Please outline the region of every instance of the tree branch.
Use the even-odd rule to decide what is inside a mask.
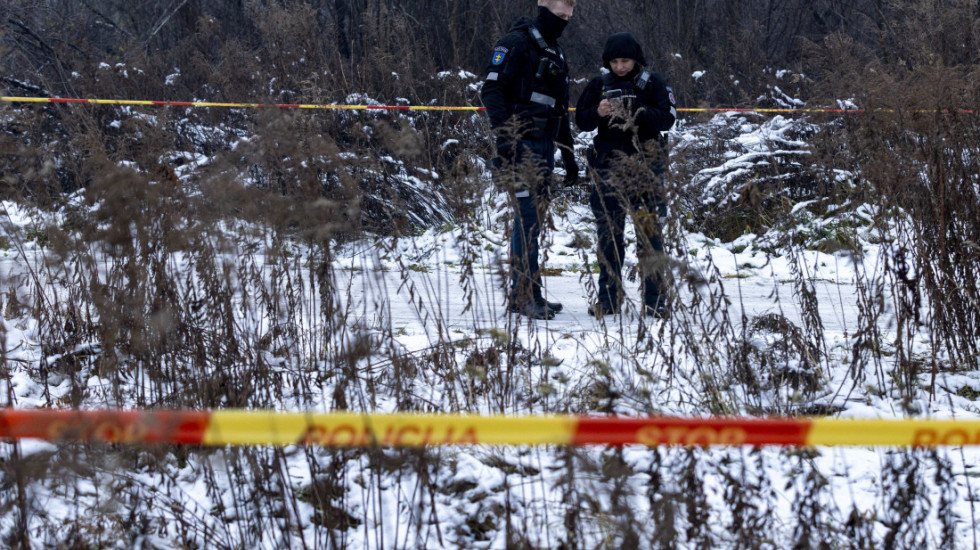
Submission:
[[[130,37],[133,37],[132,33],[122,27],[110,18],[96,9],[87,2],[83,1],[82,5],[91,11],[97,16],[103,20],[107,23],[112,27],[122,33]]]
[[[163,17],[150,34],[146,38],[144,41],[144,44],[149,42],[166,24],[172,17],[178,11],[185,5],[186,5],[188,0],[182,0],[179,5]]]

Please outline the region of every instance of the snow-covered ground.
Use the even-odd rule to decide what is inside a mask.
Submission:
[[[589,208],[571,194],[551,206],[554,229],[545,232],[546,293],[565,308],[551,321],[532,321],[505,312],[501,274],[509,213],[505,199],[489,190],[474,217],[409,237],[363,239],[337,248],[331,268],[341,323],[327,336],[313,290],[296,292],[311,302],[292,309],[294,319],[273,319],[243,279],[233,300],[237,326],[257,342],[273,323],[292,325],[296,332],[281,352],[255,344],[256,353],[286,380],[303,378],[304,397],[283,397],[277,408],[331,410],[341,393],[351,410],[527,414],[551,412],[685,415],[738,414],[834,414],[844,417],[903,418],[911,411],[925,418],[976,418],[980,410],[964,388],[980,388],[978,372],[938,372],[934,393],[930,371],[912,391],[899,386],[887,361],[870,372],[854,373],[854,352],[868,281],[879,281],[883,249],[866,238],[862,254],[809,252],[778,255],[751,234],[726,244],[671,224],[676,296],[675,315],[666,322],[637,316],[638,281],[626,281],[628,303],[622,314],[596,320],[585,312],[595,293],[594,249],[573,247],[577,233],[595,237]],[[40,470],[23,478],[3,470],[4,483],[25,487],[25,496],[3,496],[0,532],[14,532],[22,509],[38,548],[77,536],[109,548],[260,547],[440,548],[703,547],[856,547],[967,547],[977,547],[978,452],[968,447],[925,451],[861,448],[797,450],[740,448],[674,449],[456,448],[348,451],[324,449],[119,450],[102,447],[25,442],[0,444],[3,461],[32,456]],[[0,254],[4,372],[0,390],[12,407],[63,407],[79,396],[81,407],[126,406],[117,396],[152,392],[164,383],[139,373],[121,377],[133,386],[121,392],[111,374],[97,372],[89,358],[102,352],[94,342],[79,342],[58,356],[43,357],[44,323],[10,301],[38,299],[37,287],[54,294],[70,277],[71,259],[49,263],[52,253],[36,235],[48,217],[4,201],[0,221],[7,244]],[[786,344],[786,334],[758,329],[753,321],[769,314],[788,321],[802,332],[818,330],[819,359],[809,366],[789,354],[749,383],[730,362],[732,346],[746,342],[761,354]],[[721,116],[709,124],[739,127],[738,149],[725,164],[701,170],[703,192],[709,193],[768,156],[791,120],[735,125]],[[69,374],[44,369],[66,354],[84,357],[78,370]],[[887,299],[877,325],[886,343],[895,328]],[[291,281],[315,288],[308,267],[298,260]],[[798,388],[772,374],[778,365],[801,376]],[[800,289],[816,297],[819,325],[815,325]],[[688,125],[673,136],[682,143],[700,138]],[[630,230],[625,274],[636,264]],[[347,367],[338,366],[354,347],[360,350]],[[913,353],[931,354],[927,339]],[[171,264],[179,272],[185,261],[176,257]]]

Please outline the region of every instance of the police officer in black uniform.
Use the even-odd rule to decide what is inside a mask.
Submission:
[[[561,145],[561,154],[566,173],[565,184],[572,184],[579,178],[568,115],[569,93],[568,66],[563,52],[557,41],[566,27],[574,9],[575,0],[539,0],[537,17],[519,19],[495,45],[481,96],[489,116],[496,144],[497,157],[494,161],[495,179],[510,192],[515,210],[511,240],[511,286],[508,298],[509,311],[537,319],[550,319],[563,308],[560,303],[544,300],[538,258],[540,226],[548,201],[554,165],[556,142]]]
[[[636,233],[645,314],[661,318],[670,315],[662,291],[665,262],[661,220],[668,214],[662,188],[667,159],[666,132],[673,126],[676,116],[674,96],[663,77],[649,70],[641,46],[631,33],[617,33],[608,38],[603,55],[604,73],[590,81],[579,100],[576,109],[576,123],[580,130],[587,132],[599,129],[588,157],[596,180],[589,200],[597,222],[598,256],[600,270],[598,300],[588,311],[597,317],[619,312],[623,298],[622,268],[623,264],[625,219],[627,212],[632,216]]]

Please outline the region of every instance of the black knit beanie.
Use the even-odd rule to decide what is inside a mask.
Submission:
[[[631,59],[635,61],[642,66],[646,66],[646,60],[641,46],[634,36],[628,32],[612,34],[607,40],[603,55],[603,66],[609,69],[611,60],[620,58]]]

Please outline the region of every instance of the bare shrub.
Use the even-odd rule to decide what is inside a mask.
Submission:
[[[977,172],[976,123],[957,109],[973,101],[977,94],[973,69],[961,66],[890,64],[873,60],[859,47],[845,40],[828,43],[820,53],[822,59],[854,60],[836,65],[836,78],[853,78],[855,97],[870,110],[866,115],[851,118],[840,130],[849,147],[838,161],[846,164],[867,181],[875,203],[891,222],[880,225],[881,241],[886,253],[897,327],[895,383],[904,394],[911,392],[924,368],[934,376],[943,368],[976,368],[979,290],[973,277],[980,255],[975,243],[980,236],[976,222],[978,200],[974,177]],[[950,356],[950,365],[941,365],[934,360],[925,365],[910,352],[913,338],[924,333]],[[920,23],[909,22],[913,29]]]
[[[438,295],[449,285],[461,285],[468,315],[497,311],[477,299],[495,279],[487,226],[486,123],[479,114],[159,108],[97,105],[0,106],[0,194],[50,213],[29,235],[43,250],[0,295],[0,310],[9,318],[28,317],[38,324],[38,358],[21,369],[0,346],[0,370],[11,403],[14,371],[39,388],[36,403],[53,407],[103,406],[483,412],[659,413],[674,406],[701,414],[804,414],[825,410],[822,365],[830,360],[814,282],[803,261],[808,251],[859,255],[854,227],[841,223],[827,233],[797,231],[801,202],[815,215],[848,219],[857,203],[876,205],[865,227],[884,249],[885,273],[857,271],[858,322],[845,333],[853,383],[875,397],[893,396],[914,413],[942,371],[977,369],[977,124],[958,108],[977,101],[975,6],[953,2],[582,2],[566,40],[578,75],[594,72],[598,49],[607,32],[635,25],[686,106],[718,103],[779,105],[807,92],[827,106],[850,101],[867,111],[831,124],[824,118],[802,119],[756,154],[739,147],[734,124],[763,124],[761,116],[682,121],[700,137],[675,150],[665,189],[674,214],[664,225],[677,314],[636,337],[622,318],[601,326],[601,337],[625,358],[619,369],[597,353],[570,380],[550,353],[548,337],[520,319],[462,336],[453,332]],[[26,456],[19,445],[4,443],[0,471],[3,542],[11,547],[136,545],[146,536],[163,534],[174,546],[349,548],[366,539],[376,546],[421,547],[502,540],[506,546],[621,547],[885,547],[927,544],[920,523],[940,524],[939,547],[956,546],[958,483],[970,481],[943,456],[893,453],[886,465],[879,517],[828,498],[835,482],[815,451],[786,452],[777,461],[758,449],[519,449],[504,457],[481,448],[465,456],[502,480],[486,489],[474,478],[454,478],[463,453],[451,450],[197,449],[61,445]],[[150,2],[6,2],[0,51],[3,89],[24,95],[319,103],[476,104],[475,78],[495,37],[533,2],[183,2],[177,10]],[[744,310],[740,284],[710,259],[692,268],[685,235],[693,229],[727,242],[750,233],[792,265],[791,296],[772,299],[799,307],[800,323],[791,322],[785,310],[755,317]],[[414,278],[432,250],[412,250],[414,236],[436,227],[460,234],[454,277]],[[409,352],[395,338],[388,284],[407,296],[430,344]],[[75,504],[65,524],[53,524],[37,493]],[[588,290],[591,245],[579,227],[574,239]],[[777,517],[780,490],[793,499],[787,524]],[[651,173],[634,167],[620,174],[630,182],[647,183]],[[745,156],[746,174],[725,166],[729,152]],[[725,188],[703,192],[712,175],[732,175]],[[1,247],[26,260],[20,234]],[[397,530],[371,522],[398,513]],[[781,463],[790,465],[785,487],[775,482]],[[442,509],[456,514],[452,531],[443,528]],[[191,499],[178,492],[192,483],[203,489]],[[924,337],[933,353],[923,358],[915,344]],[[337,266],[342,253],[362,263]],[[539,502],[557,492],[564,503]]]

